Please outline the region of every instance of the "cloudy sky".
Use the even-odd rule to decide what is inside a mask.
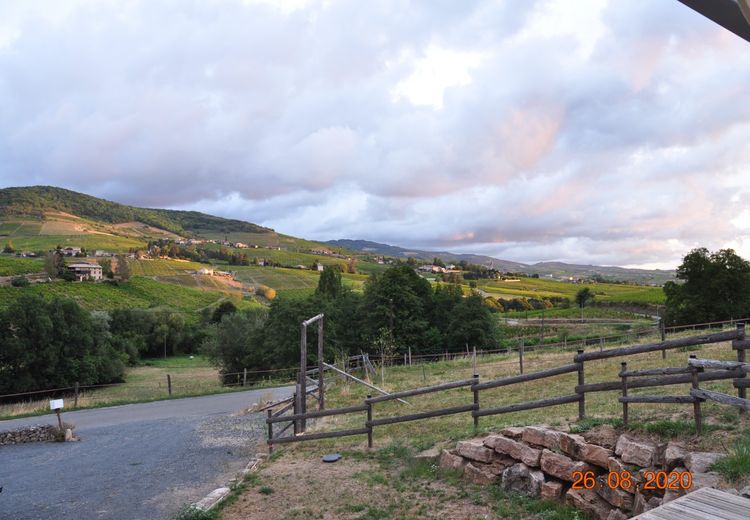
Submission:
[[[0,2],[0,186],[52,184],[135,205],[190,209],[257,222],[288,234],[316,239],[361,238],[406,246],[481,253],[524,262],[547,260],[672,268],[691,247],[733,247],[750,258],[750,45],[674,0],[571,0],[418,1],[258,0],[28,1]]]

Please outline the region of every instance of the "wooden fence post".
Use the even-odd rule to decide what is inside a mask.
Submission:
[[[366,402],[367,408],[367,422],[366,426],[368,431],[367,433],[368,439],[368,448],[372,449],[373,445],[373,429],[372,422],[373,416],[372,403],[368,401],[372,398],[372,394],[368,394]]]
[[[269,450],[269,454],[273,453],[273,446],[272,442],[273,438],[273,424],[269,421],[267,425],[268,431],[268,439],[267,441]],[[270,419],[272,418],[272,410],[269,408],[267,411],[267,418]]]
[[[172,390],[171,377],[168,373],[167,376],[167,381],[168,389],[168,393],[171,398],[172,395]]]
[[[412,366],[412,356],[411,347],[408,347],[408,354],[409,366]]]
[[[603,351],[604,343],[604,337],[602,336],[600,336],[599,343],[599,351],[601,352]]]
[[[75,382],[74,391],[74,408],[78,408],[79,390],[79,382]]]
[[[732,341],[733,348],[737,348],[737,361],[744,364],[746,360],[746,351],[741,343],[745,341],[745,323],[737,323],[736,328],[740,337],[737,339]],[[739,386],[737,390],[739,398],[746,399],[746,386]],[[740,413],[744,413],[746,411],[742,408],[740,408]]]
[[[318,404],[318,410],[321,411],[325,409],[325,384],[324,377],[325,379],[324,370],[324,327],[326,319],[323,315],[318,322],[318,397],[319,395]]]
[[[702,420],[701,403],[700,399],[696,398],[693,404],[694,406],[694,416],[696,427],[696,433],[701,436],[702,432]],[[698,372],[703,370],[702,368],[691,366],[690,367],[692,378],[692,389],[698,389],[699,385]],[[692,359],[696,359],[696,355],[692,353],[689,357]]]
[[[303,413],[301,403],[304,398],[305,397],[301,397],[301,386],[298,379],[295,390],[294,409],[294,413],[295,415]],[[301,418],[294,421],[294,425],[295,434],[303,433],[304,432]]]
[[[247,368],[244,368],[243,371],[243,382],[242,386],[244,387],[246,386],[247,378]]]
[[[475,411],[479,409],[479,390],[474,387],[479,383],[479,376],[476,372],[473,375],[474,382],[472,386],[473,396],[473,400],[475,407]],[[474,415],[473,420],[474,424],[474,428],[477,429],[479,425],[479,417],[476,415]]]
[[[473,349],[473,374],[475,374],[476,376],[477,370],[476,368],[477,364],[477,357],[476,346],[474,346]]]
[[[585,419],[585,392],[580,390],[579,395],[580,397],[578,402],[579,414],[579,420]],[[578,369],[578,385],[582,387],[585,383],[584,366],[584,361],[577,361]],[[578,349],[576,353],[581,354],[585,351],[582,349]]]
[[[519,343],[519,361],[520,373],[523,374],[524,372],[524,341],[522,338]]]
[[[628,403],[624,400],[622,404],[623,410],[623,422],[624,426],[628,427]],[[628,394],[627,383],[627,376],[621,374],[622,384],[622,396],[626,398]],[[621,373],[624,373],[627,369],[627,362],[621,362]]]

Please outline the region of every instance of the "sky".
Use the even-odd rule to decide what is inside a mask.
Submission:
[[[750,258],[750,44],[673,0],[438,0],[408,1],[268,0],[20,1],[0,2],[0,186],[54,185],[133,205],[195,210],[246,220],[309,239],[365,239],[408,247],[478,253],[521,262],[556,261],[672,269],[692,247],[731,248]]]

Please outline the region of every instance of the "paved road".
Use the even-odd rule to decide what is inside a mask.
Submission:
[[[0,496],[0,520],[86,520],[91,519],[122,520],[161,520],[170,518],[182,505],[196,501],[212,490],[223,485],[247,463],[264,431],[263,414],[237,414],[260,399],[278,399],[288,397],[293,389],[286,387],[78,411],[63,414],[63,420],[74,424],[82,442],[64,443],[36,443],[0,447],[0,485],[4,488]],[[45,424],[54,421],[54,415],[0,422],[0,431],[33,424]]]

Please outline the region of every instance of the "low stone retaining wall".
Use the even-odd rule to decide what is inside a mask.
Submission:
[[[466,479],[480,485],[499,485],[507,490],[541,498],[563,501],[599,520],[620,520],[647,511],[700,487],[716,487],[720,481],[720,476],[707,470],[723,454],[702,452],[690,452],[677,442],[661,443],[627,434],[618,435],[614,428],[605,425],[594,428],[581,435],[571,434],[541,426],[511,427],[483,438],[459,442],[454,450],[443,450],[440,456],[440,467],[461,470]],[[691,472],[693,486],[688,489],[644,489],[648,472],[673,472]],[[574,472],[582,472],[590,477],[583,489],[573,489]],[[608,479],[609,473],[622,475],[625,470],[630,474],[631,486],[624,487],[617,478]]]
[[[74,440],[71,427],[68,427],[62,434],[57,426],[49,425],[37,425],[13,430],[0,432],[0,446],[33,442],[46,442]]]

